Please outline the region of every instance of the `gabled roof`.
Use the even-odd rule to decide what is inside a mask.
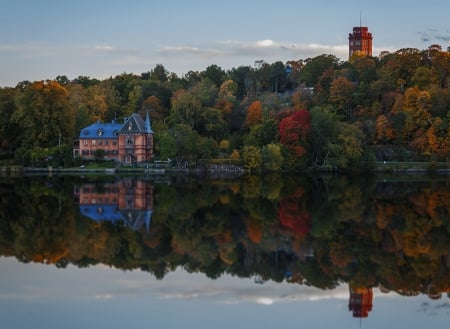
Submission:
[[[152,129],[151,131],[150,121],[147,113],[146,121],[143,120],[141,116],[135,113],[125,120],[125,122],[122,127],[119,131],[119,133],[125,134],[130,133],[153,133]]]
[[[100,138],[108,139],[117,138],[118,131],[122,128],[123,124],[121,123],[116,123],[114,120],[110,123],[104,123],[98,122],[90,125],[89,127],[83,128],[80,132],[79,138],[88,139],[102,139]]]

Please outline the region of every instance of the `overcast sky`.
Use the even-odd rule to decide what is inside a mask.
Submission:
[[[124,73],[140,73],[149,71],[160,63],[170,72],[182,75],[191,70],[200,72],[213,63],[226,70],[243,65],[253,65],[256,60],[263,60],[269,63],[307,58],[323,54],[332,54],[346,61],[348,54],[348,35],[354,26],[360,26],[360,17],[363,26],[368,26],[373,35],[373,55],[377,55],[383,50],[393,51],[406,47],[425,49],[432,44],[440,44],[445,50],[450,43],[450,0],[411,1],[363,0],[316,0],[312,1],[288,0],[269,1],[265,0],[230,0],[224,1],[202,0],[126,0],[76,0],[0,0],[0,86],[15,86],[19,81],[53,79],[59,75],[66,75],[70,80],[81,75],[102,79]]]

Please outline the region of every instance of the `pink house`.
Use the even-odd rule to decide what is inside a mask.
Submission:
[[[73,155],[87,159],[94,159],[97,150],[104,150],[103,155],[104,159],[111,160],[128,165],[138,165],[151,161],[153,154],[153,133],[148,112],[144,121],[139,114],[133,114],[122,123],[118,123],[114,120],[110,123],[97,122],[81,130],[78,140],[74,144]]]

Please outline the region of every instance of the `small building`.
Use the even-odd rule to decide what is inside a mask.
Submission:
[[[372,56],[372,39],[373,41],[372,33],[368,32],[368,27],[359,26],[357,27],[353,27],[353,33],[349,33],[349,38],[348,36],[349,44],[349,58],[351,58],[353,54],[361,54],[367,56]]]
[[[123,123],[119,123],[114,120],[110,123],[97,122],[81,129],[78,140],[74,141],[73,156],[80,156],[85,159],[94,159],[99,149],[102,150],[103,158],[107,160],[114,160],[117,162],[128,165],[137,165],[148,162],[152,159],[153,153],[153,133],[148,112],[144,121],[139,114],[134,114],[125,119]]]

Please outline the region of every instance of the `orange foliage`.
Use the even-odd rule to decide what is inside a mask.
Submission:
[[[394,206],[390,205],[382,205],[378,204],[377,207],[376,223],[378,228],[382,229],[386,228],[395,212]]]
[[[347,247],[337,242],[330,243],[329,253],[330,257],[330,258],[333,264],[340,268],[343,268],[350,264],[353,258],[353,256]]]
[[[250,105],[247,112],[246,121],[246,125],[247,127],[251,127],[262,122],[262,105],[261,101],[253,101]]]
[[[183,255],[185,254],[185,250],[184,249],[177,241],[176,237],[174,235],[171,240],[171,247],[173,252],[179,255]]]
[[[377,140],[382,141],[391,141],[395,136],[394,131],[390,123],[385,115],[379,115],[376,121]]]
[[[262,232],[261,225],[257,222],[251,218],[249,218],[246,222],[247,232],[250,239],[253,243],[257,244],[261,242],[262,236]]]
[[[48,250],[44,252],[41,254],[34,254],[32,258],[33,262],[36,262],[50,264],[54,264],[68,255],[68,249],[64,247],[59,247],[57,246],[53,248],[52,247]]]
[[[215,104],[214,108],[221,110],[224,114],[228,116],[231,114],[233,108],[233,104],[231,101],[222,98],[222,99],[217,100],[216,104]]]

